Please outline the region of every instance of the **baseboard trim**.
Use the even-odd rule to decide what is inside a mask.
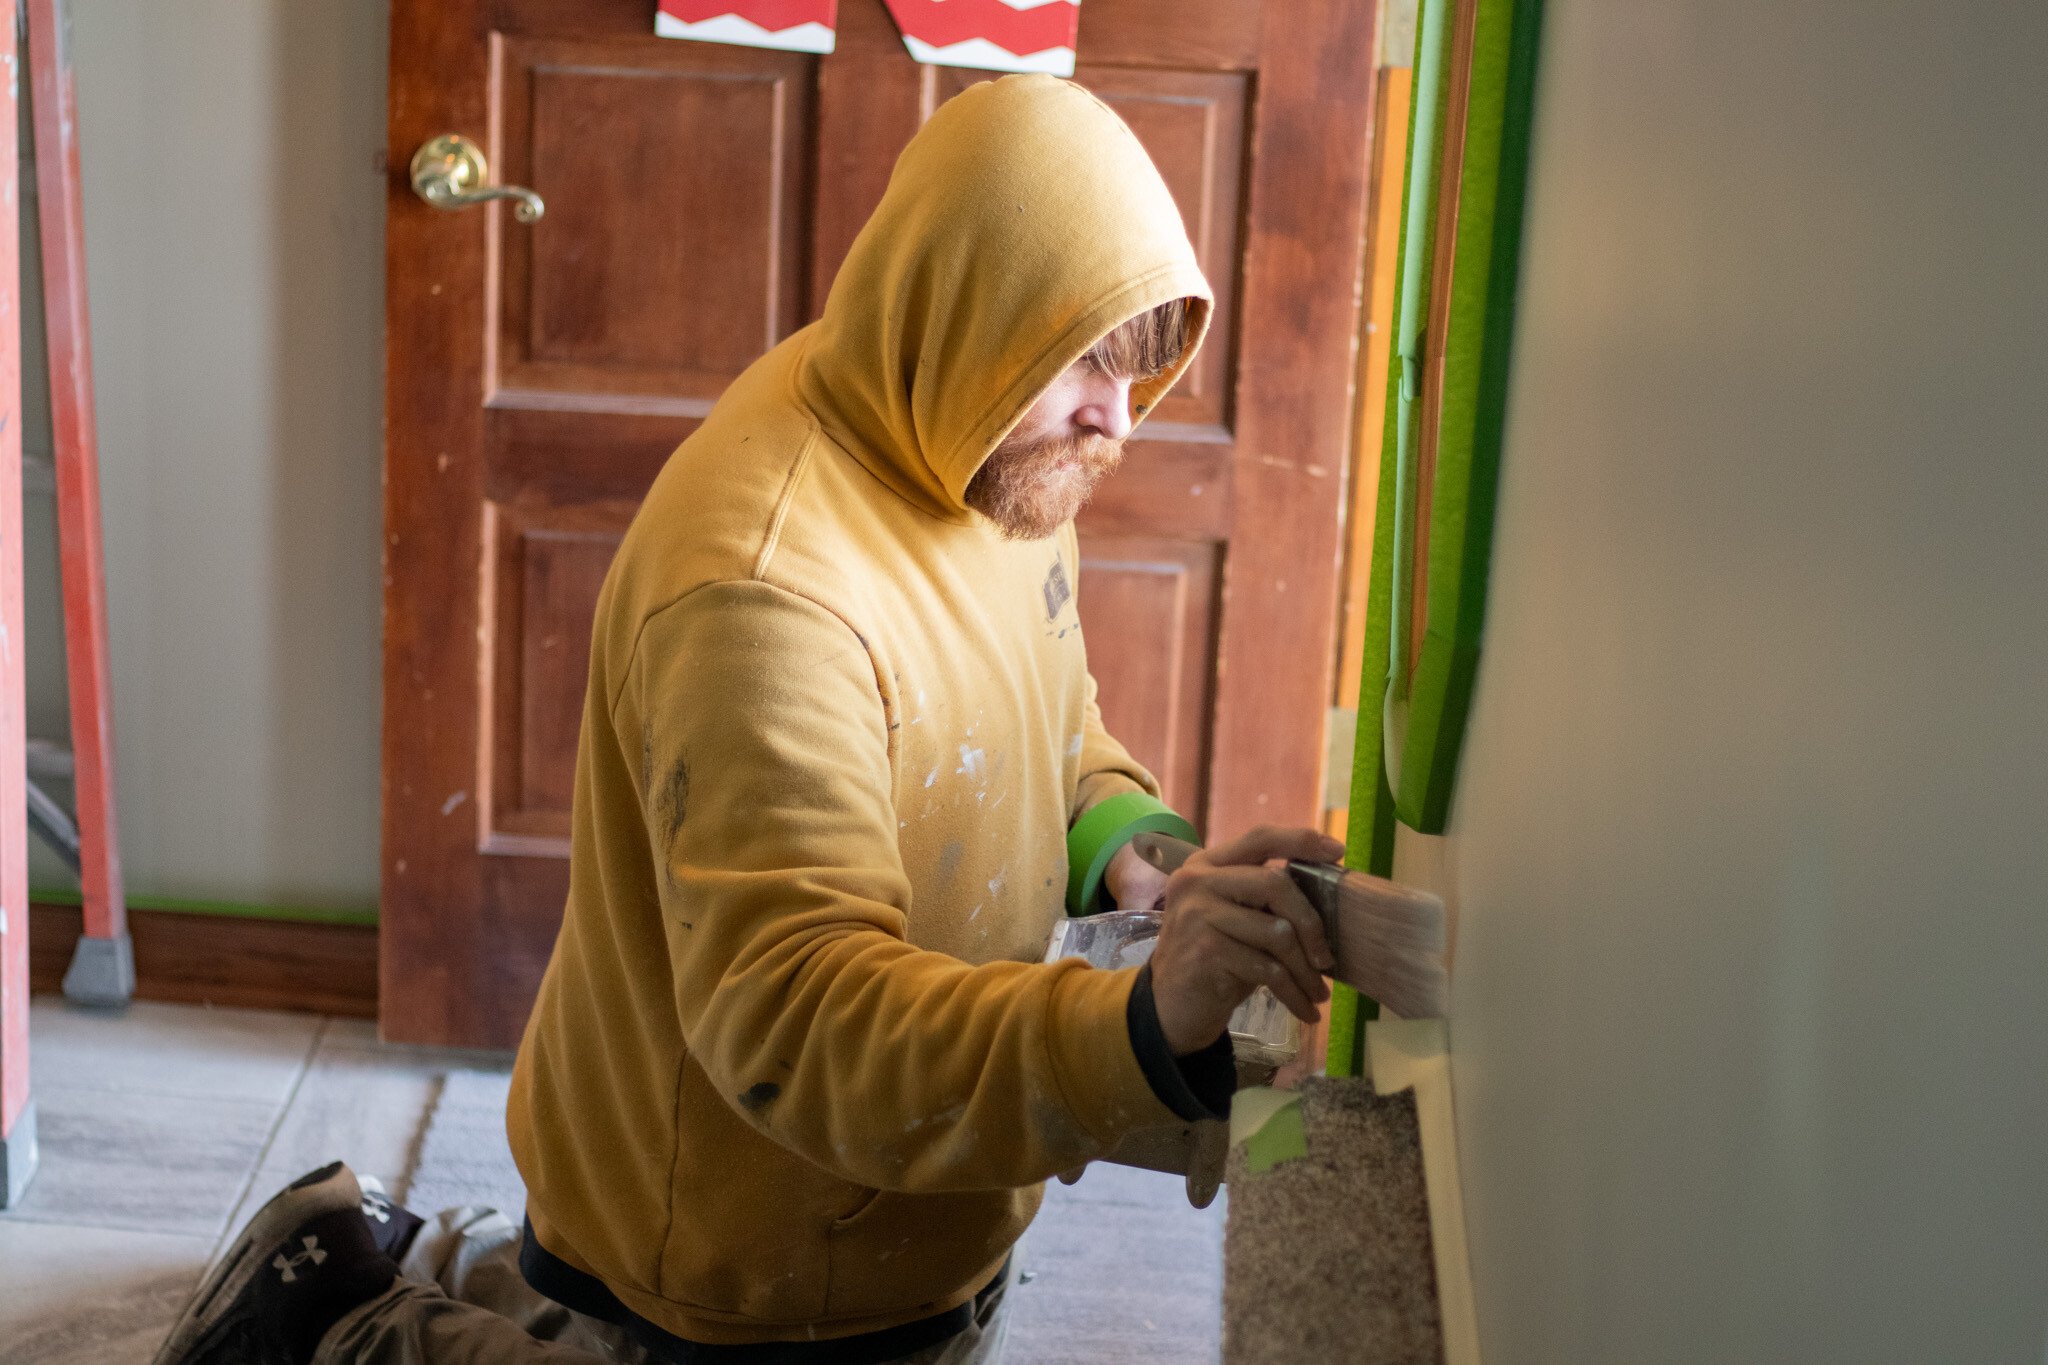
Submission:
[[[132,908],[127,913],[136,973],[136,998],[154,1001],[289,1010],[375,1019],[378,997],[377,930],[371,925],[281,921]],[[58,994],[83,928],[83,912],[73,905],[32,903],[29,937],[32,992]]]

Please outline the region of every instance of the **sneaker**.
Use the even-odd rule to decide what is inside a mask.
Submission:
[[[302,1365],[327,1329],[344,1314],[389,1287],[396,1269],[379,1251],[362,1207],[364,1196],[353,1173],[337,1161],[294,1181],[259,1210],[206,1276],[154,1359],[154,1365]]]

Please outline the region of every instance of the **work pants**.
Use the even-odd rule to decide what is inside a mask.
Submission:
[[[531,1289],[518,1269],[520,1227],[503,1215],[486,1209],[464,1208],[444,1212],[425,1222],[401,1264],[401,1276],[388,1290],[345,1316],[323,1337],[313,1365],[659,1365],[659,1361],[619,1328],[571,1311]],[[989,1297],[975,1321],[954,1337],[901,1359],[896,1365],[997,1365],[1006,1331],[1006,1284]]]

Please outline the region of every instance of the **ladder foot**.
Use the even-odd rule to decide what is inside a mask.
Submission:
[[[114,938],[79,937],[63,982],[63,993],[73,1004],[101,1008],[123,1008],[132,1000],[135,987],[132,941],[125,932]]]

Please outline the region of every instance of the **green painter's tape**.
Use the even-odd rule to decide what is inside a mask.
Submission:
[[[1112,857],[1139,833],[1162,833],[1193,843],[1199,843],[1199,834],[1189,822],[1159,800],[1143,792],[1128,792],[1106,799],[1090,809],[1071,827],[1067,841],[1069,870],[1066,904],[1070,915],[1089,915],[1106,908],[1102,903],[1103,875]]]
[[[1244,1145],[1248,1171],[1251,1175],[1264,1175],[1282,1163],[1306,1156],[1306,1141],[1299,1099],[1297,1095],[1278,1108],[1259,1129],[1247,1138]]]
[[[1477,0],[1471,48],[1454,239],[1434,246],[1454,254],[1445,334],[1441,344],[1442,386],[1429,514],[1426,623],[1415,659],[1406,657],[1406,587],[1413,571],[1403,552],[1417,542],[1412,535],[1397,540],[1392,675],[1387,692],[1385,762],[1401,819],[1422,833],[1439,834],[1445,828],[1480,652],[1506,402],[1541,0]],[[1412,519],[1413,487],[1396,496],[1399,514]],[[1450,0],[1424,0],[1429,8],[1450,11]],[[1400,452],[1405,463],[1414,453],[1406,444]]]

